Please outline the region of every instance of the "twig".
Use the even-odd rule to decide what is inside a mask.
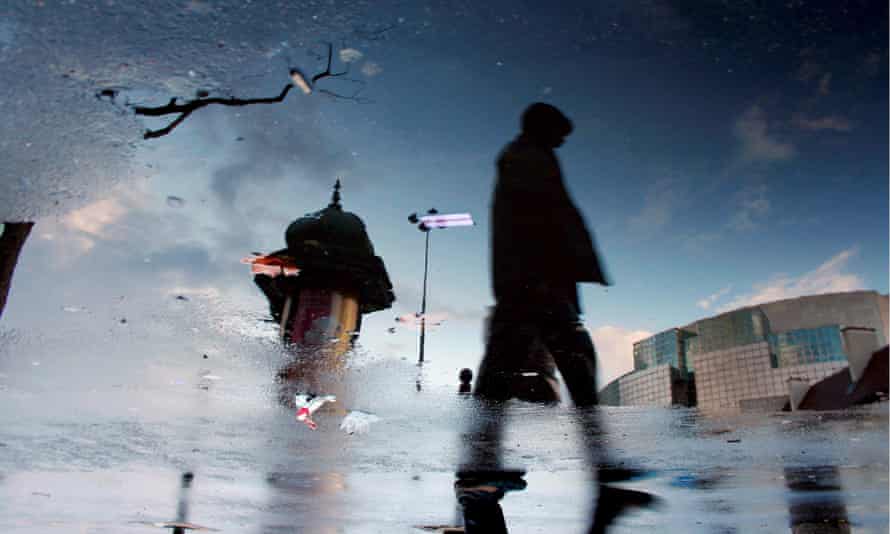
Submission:
[[[311,80],[313,85],[319,80],[328,77],[335,77],[342,76],[348,73],[349,69],[349,63],[346,64],[346,68],[343,72],[337,73],[331,73],[332,53],[333,51],[331,43],[326,43],[328,50],[327,65],[326,70],[314,76]]]
[[[180,115],[165,127],[157,130],[148,130],[143,134],[144,139],[158,138],[169,134],[187,118],[193,112],[209,105],[219,105],[232,107],[259,104],[269,104],[283,102],[290,90],[296,85],[306,94],[310,94],[316,82],[325,78],[331,78],[344,76],[350,71],[348,62],[344,71],[340,72],[332,72],[333,47],[331,43],[326,43],[328,52],[326,69],[312,77],[310,81],[306,82],[306,77],[296,68],[290,69],[290,76],[293,82],[286,85],[278,96],[261,98],[243,99],[232,97],[225,98],[219,97],[208,97],[206,92],[199,92],[197,99],[186,101],[180,104],[176,98],[172,98],[166,105],[154,107],[142,106],[133,106],[133,110],[136,115],[152,117],[160,117],[173,114]],[[362,103],[367,103],[371,101],[358,95],[365,87],[365,81],[346,78],[346,80],[361,85],[352,95],[343,95],[327,89],[319,89],[318,92],[338,100],[350,100]],[[113,89],[104,89],[96,93],[96,98],[114,100],[118,93]]]
[[[269,104],[282,102],[294,85],[288,83],[277,97],[269,97],[248,99],[230,98],[202,98],[178,104],[176,98],[171,99],[169,103],[163,106],[156,107],[134,106],[134,114],[145,116],[158,117],[170,114],[181,114],[174,121],[164,128],[157,130],[147,130],[144,134],[144,139],[157,138],[168,134],[180,124],[192,113],[198,109],[214,104],[231,107],[258,104]]]
[[[324,94],[329,97],[336,100],[349,100],[364,104],[373,102],[372,100],[359,96],[366,86],[365,82],[361,80],[348,79],[346,80],[361,85],[350,95],[345,95],[337,93],[327,89],[319,89],[318,92]]]

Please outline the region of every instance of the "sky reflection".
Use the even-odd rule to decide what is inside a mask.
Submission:
[[[557,103],[574,121],[577,129],[560,151],[567,182],[599,242],[615,287],[584,289],[586,318],[602,359],[601,378],[607,380],[631,368],[631,341],[658,330],[748,303],[803,294],[864,288],[887,292],[887,6],[879,2],[693,5],[668,0],[610,5],[522,6],[499,2],[478,6],[457,2],[411,4],[368,2],[257,5],[231,1],[121,6],[101,3],[17,2],[5,4],[0,29],[0,68],[6,75],[0,98],[8,108],[0,149],[6,177],[0,188],[3,219],[38,222],[21,258],[3,327],[53,333],[47,324],[68,320],[61,309],[118,310],[110,319],[165,313],[167,295],[194,295],[206,313],[252,319],[262,313],[263,301],[237,261],[251,251],[275,251],[290,220],[325,206],[335,179],[342,178],[344,207],[362,216],[395,284],[396,308],[367,317],[360,340],[367,350],[395,358],[413,358],[417,342],[411,329],[388,334],[393,316],[417,312],[422,274],[422,235],[407,224],[406,215],[429,208],[473,214],[477,227],[432,235],[429,311],[452,318],[427,338],[431,379],[453,383],[458,369],[475,366],[481,353],[481,323],[488,303],[488,205],[496,153],[516,133],[518,112],[534,99]],[[333,43],[333,72],[349,66],[349,77],[364,83],[363,104],[315,92],[293,92],[281,104],[236,108],[208,107],[198,110],[166,137],[142,141],[142,132],[165,123],[133,116],[132,106],[189,100],[204,92],[212,97],[255,98],[277,94],[296,68],[310,76],[325,68],[327,42]],[[344,94],[354,84],[343,77],[317,80]],[[111,328],[95,318],[86,328]],[[114,91],[115,99],[94,97],[102,91]]]

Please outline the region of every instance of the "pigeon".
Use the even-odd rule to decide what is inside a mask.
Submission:
[[[354,434],[364,434],[368,432],[371,424],[380,420],[379,416],[369,413],[355,410],[350,412],[341,422],[340,429],[351,435]]]
[[[335,402],[337,398],[333,395],[329,395],[319,396],[311,394],[296,394],[294,398],[297,410],[296,417],[297,420],[305,423],[311,430],[317,430],[317,425],[312,419],[312,414],[320,408],[325,402]]]

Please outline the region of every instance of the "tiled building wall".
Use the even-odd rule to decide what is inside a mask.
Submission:
[[[619,386],[621,405],[628,406],[663,406],[668,407],[672,405],[673,401],[672,395],[670,365],[662,365],[656,367],[632,373],[619,380]]]
[[[766,341],[752,344],[696,355],[696,385],[698,405],[702,410],[740,411],[740,402],[787,395],[787,379],[793,377],[803,378],[812,383],[832,374],[847,366],[846,362],[831,362],[773,368],[770,362],[770,347]]]
[[[607,406],[621,406],[620,387],[619,378],[611,382],[599,392],[598,396],[599,404]]]

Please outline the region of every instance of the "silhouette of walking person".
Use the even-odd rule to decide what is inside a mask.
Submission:
[[[516,374],[539,342],[550,353],[569,391],[591,465],[595,467],[598,486],[596,507],[590,532],[603,532],[628,506],[646,506],[655,498],[645,493],[616,488],[609,483],[636,477],[641,471],[616,467],[607,459],[602,447],[597,409],[596,355],[592,340],[579,319],[580,306],[577,283],[588,282],[610,285],[582,216],[568,195],[554,149],[560,146],[573,129],[571,121],[554,106],[535,102],[522,113],[520,135],[503,149],[497,161],[497,177],[491,209],[492,283],[496,304],[491,315],[485,353],[477,374],[473,395],[479,411],[464,437],[465,454],[454,487],[463,512],[466,532],[507,533],[499,501],[506,491],[525,488],[524,471],[506,470],[501,463],[500,445],[505,401],[516,396]]]

